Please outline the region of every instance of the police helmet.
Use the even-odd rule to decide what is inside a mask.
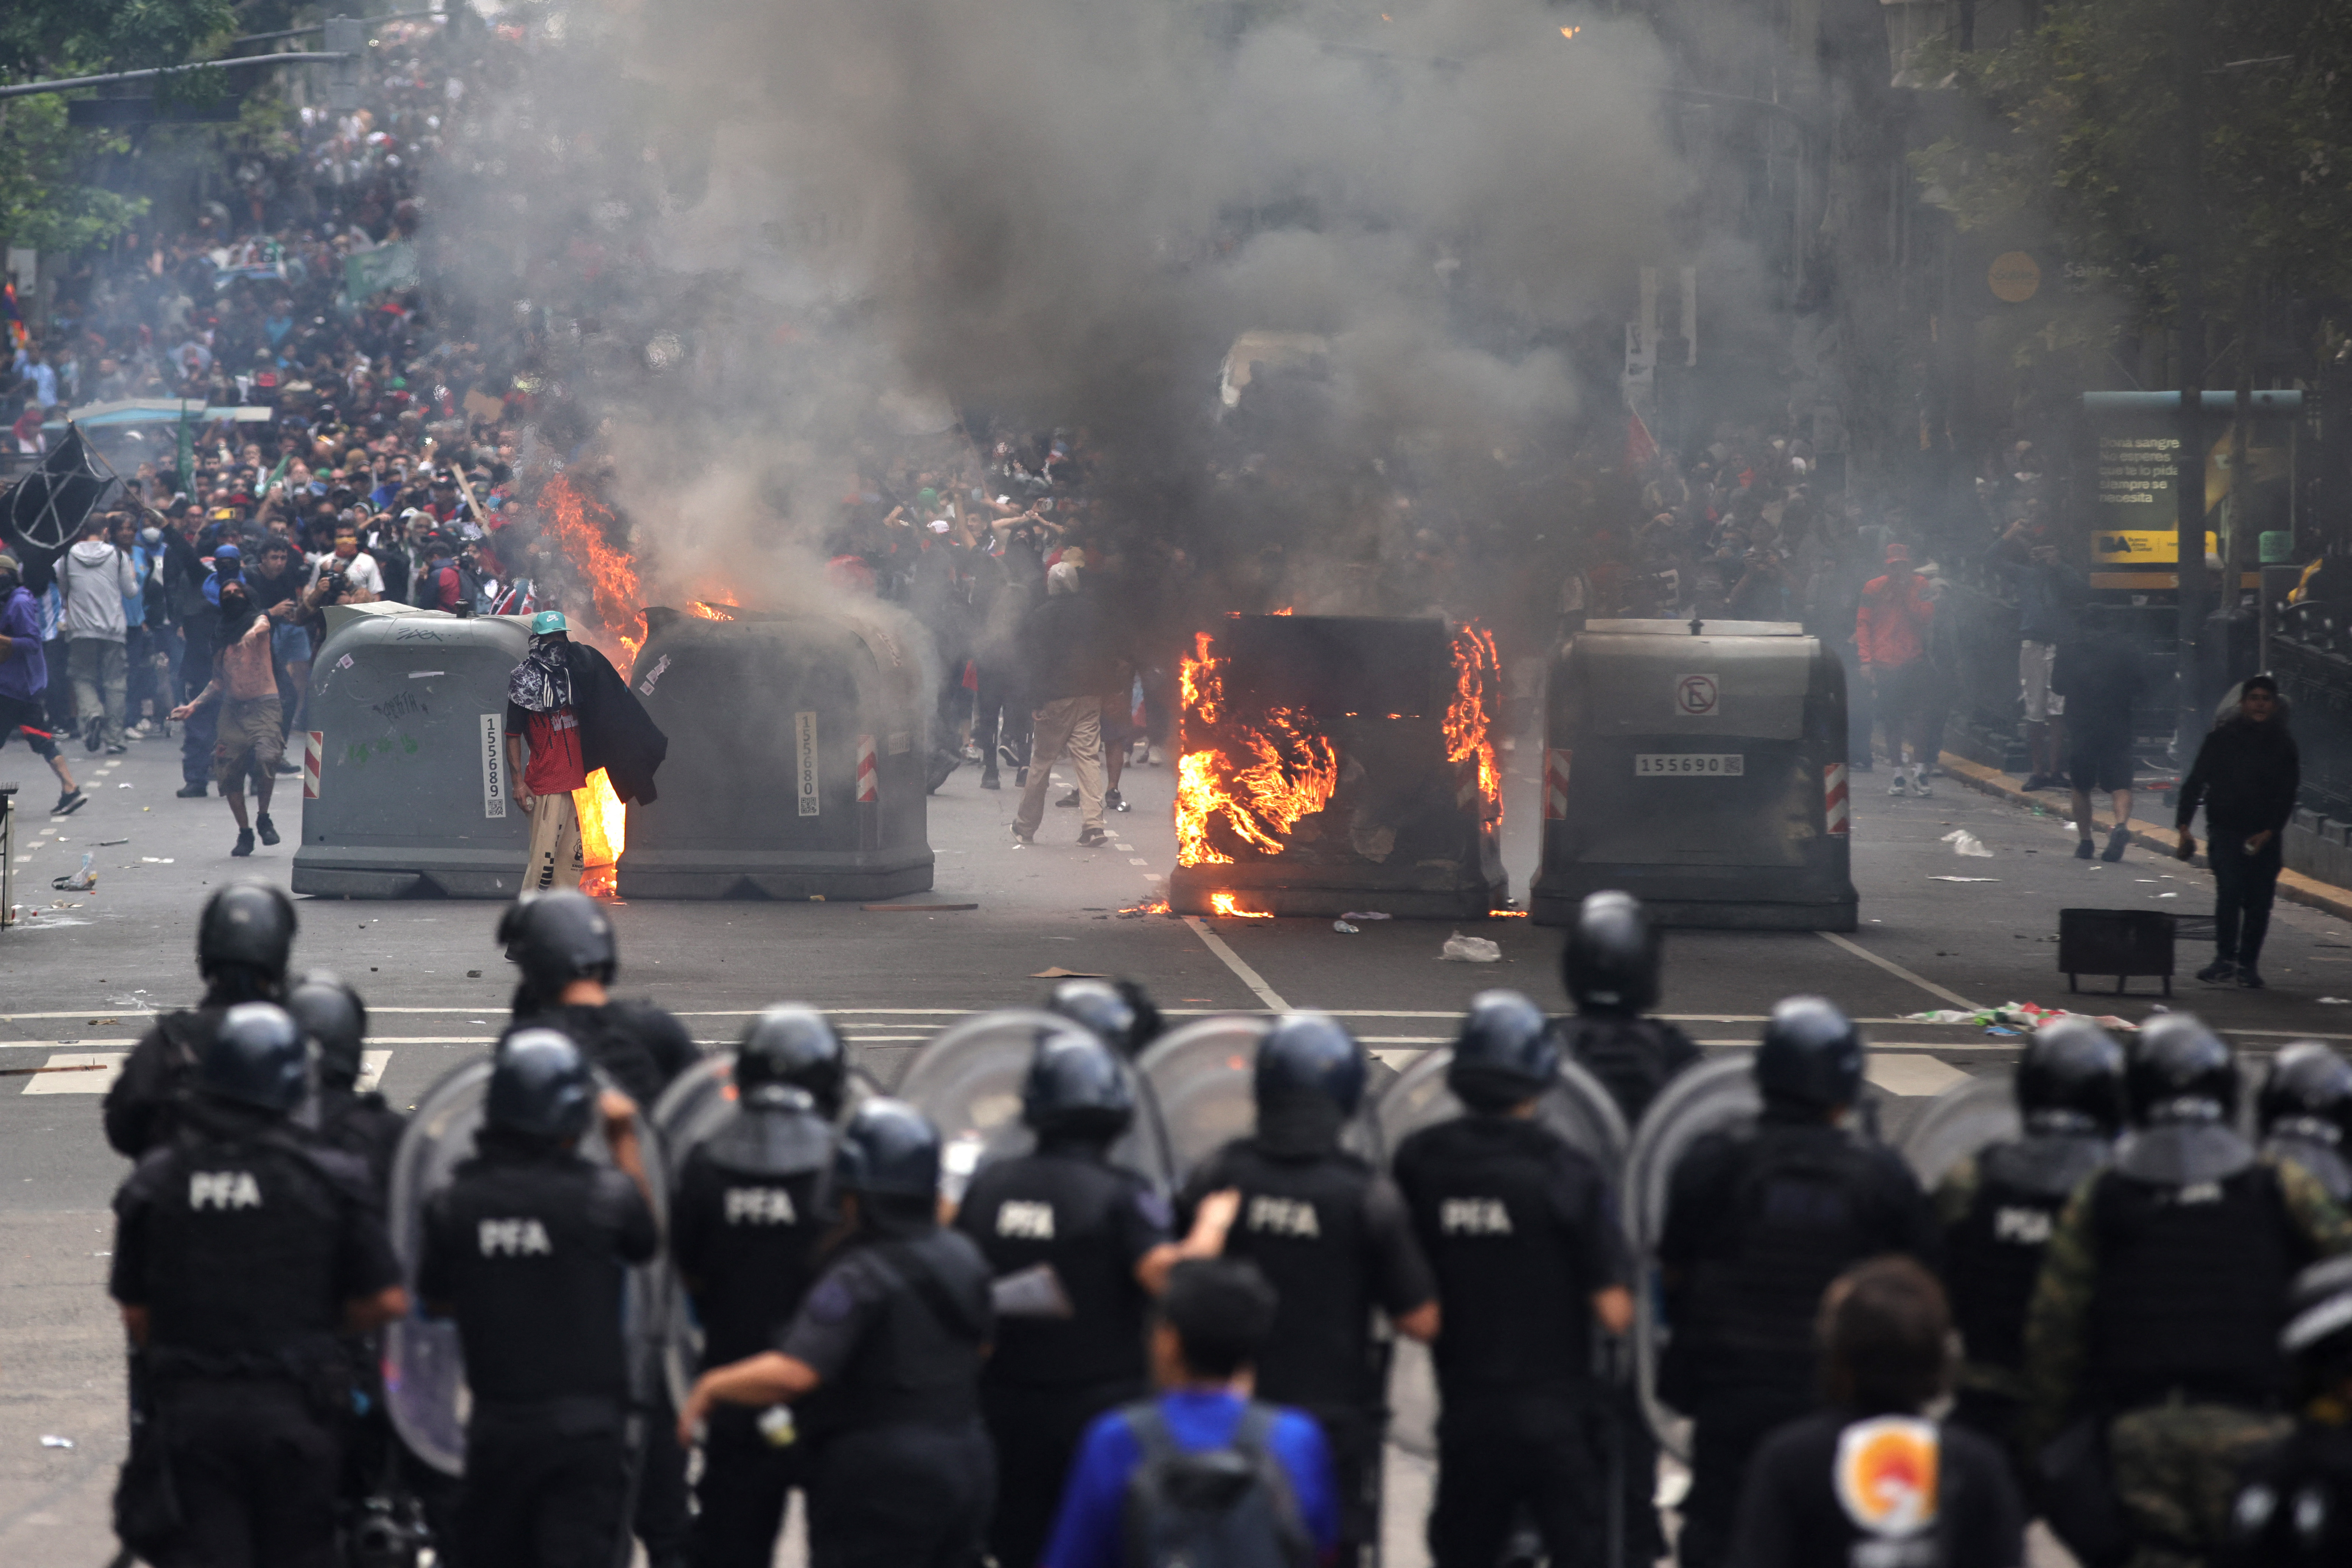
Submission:
[[[1301,1094],[1314,1094],[1330,1102],[1343,1116],[1354,1113],[1365,1089],[1367,1071],[1360,1049],[1345,1027],[1327,1013],[1299,1010],[1280,1016],[1259,1044],[1255,1065],[1254,1092],[1258,1105]]]
[[[1108,1140],[1123,1133],[1132,1121],[1135,1107],[1133,1091],[1114,1048],[1094,1030],[1072,1026],[1039,1030],[1036,1049],[1024,1082],[1022,1099],[1024,1123],[1039,1134]]]
[[[1139,1049],[1136,1038],[1139,1019],[1138,1009],[1118,987],[1100,979],[1073,978],[1056,983],[1046,1003],[1047,1009],[1085,1026],[1121,1054],[1131,1056]]]
[[[197,1082],[202,1089],[215,1097],[268,1111],[285,1113],[299,1104],[307,1090],[307,1056],[300,1029],[285,1009],[271,1002],[255,1001],[230,1007],[199,1053]]]
[[[838,1113],[846,1071],[846,1046],[830,1019],[817,1009],[799,1004],[784,1004],[768,1008],[747,1027],[739,1041],[733,1080],[743,1103],[753,1103],[762,1091],[772,1088],[794,1088],[805,1091],[827,1118]]]
[[[1603,890],[1585,897],[1563,952],[1562,967],[1566,988],[1580,1011],[1632,1015],[1655,1005],[1659,988],[1660,943],[1640,901],[1625,892]]]
[[[1818,996],[1793,996],[1776,1003],[1754,1061],[1755,1081],[1765,1101],[1824,1111],[1852,1104],[1859,1092],[1864,1069],[1864,1044],[1858,1030],[1836,1006]]]
[[[1498,1111],[1535,1096],[1550,1083],[1559,1071],[1559,1047],[1549,1019],[1533,1001],[1515,990],[1491,989],[1476,994],[1464,1018],[1446,1071],[1447,1087],[1474,1110]]]
[[[585,977],[609,984],[618,962],[612,921],[595,901],[576,891],[568,889],[524,896],[512,904],[501,918],[497,938],[505,945],[507,956],[520,967],[530,988],[550,999],[572,980]]]
[[[2068,1018],[2042,1025],[2028,1042],[2015,1074],[2014,1085],[2019,1109],[2029,1126],[2083,1117],[2110,1134],[2121,1127],[2125,1051],[2106,1032],[2087,1019]]]
[[[562,1031],[543,1027],[517,1030],[498,1047],[484,1114],[488,1126],[541,1139],[558,1142],[575,1138],[586,1131],[598,1095],[593,1074],[578,1046]]]
[[[2338,1381],[2352,1370],[2352,1256],[2339,1256],[2313,1264],[2300,1272],[2290,1289],[2287,1323],[2281,1335],[2280,1349],[2297,1362],[2307,1384],[2322,1385]],[[2329,1391],[2321,1386],[2312,1386],[2308,1393]]]
[[[274,982],[284,978],[297,926],[297,916],[289,896],[279,888],[257,881],[238,881],[221,888],[206,902],[200,917],[197,943],[200,973],[208,977],[223,966],[239,966],[257,972]]]
[[[314,971],[305,975],[288,993],[285,1006],[304,1034],[316,1042],[320,1080],[333,1085],[348,1086],[356,1081],[363,1067],[362,1046],[368,1022],[364,1004],[358,993],[331,972]]]
[[[930,1197],[937,1194],[941,1144],[936,1127],[919,1111],[904,1101],[878,1097],[864,1102],[845,1123],[835,1152],[833,1179],[838,1190],[884,1197]]]
[[[2232,1048],[2190,1014],[2172,1013],[2154,1018],[2141,1028],[2126,1055],[2126,1092],[2131,1120],[2140,1126],[2161,1122],[2225,1120],[2235,1112],[2239,1091],[2239,1071]]]
[[[2280,1051],[2263,1084],[2256,1105],[2263,1133],[2286,1132],[2332,1144],[2352,1143],[2352,1064],[2318,1041],[2297,1041]]]

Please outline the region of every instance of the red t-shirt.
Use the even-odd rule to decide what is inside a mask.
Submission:
[[[529,713],[525,731],[529,752],[524,782],[533,794],[545,795],[569,792],[584,788],[586,776],[575,709],[566,706],[546,713]]]

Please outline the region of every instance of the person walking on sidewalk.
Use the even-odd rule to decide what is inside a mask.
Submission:
[[[1887,572],[1865,585],[1856,616],[1855,647],[1884,730],[1894,777],[1887,792],[1891,796],[1931,794],[1924,771],[1930,761],[1922,723],[1934,672],[1925,655],[1936,609],[1923,579],[1913,569],[1908,547],[1895,541],[1885,548]],[[1906,740],[1911,743],[1913,759],[1906,773],[1903,753]]]
[[[2282,865],[2282,841],[2299,788],[2299,751],[2288,727],[2275,680],[2259,674],[2243,682],[2238,704],[2207,736],[2178,793],[2179,858],[2187,862],[2197,851],[2189,826],[2201,801],[2208,824],[2207,853],[2215,881],[2216,959],[2196,977],[2204,982],[2260,989],[2264,984],[2257,967]]]
[[[2105,789],[2110,794],[2115,823],[2100,859],[2119,862],[2128,843],[2134,773],[2132,706],[2141,690],[2144,678],[2136,649],[2109,630],[2112,618],[2107,605],[2084,604],[2078,615],[2078,632],[2060,643],[2050,677],[2051,689],[2070,703],[2070,773],[2078,839],[2076,859],[2094,857],[2093,790]]]
[[[1100,718],[1101,692],[1110,685],[1110,662],[1096,602],[1081,592],[1079,568],[1065,560],[1046,571],[1047,599],[1032,612],[1024,628],[1031,698],[1038,703],[1033,714],[1029,775],[1012,831],[1021,844],[1030,844],[1042,821],[1054,763],[1066,748],[1074,763],[1083,814],[1080,847],[1094,847],[1108,841],[1104,826],[1104,764]]]
[[[126,599],[140,590],[136,570],[128,553],[110,541],[110,518],[93,515],[83,523],[80,537],[59,561],[58,577],[63,598],[68,667],[87,751],[96,752],[102,744],[110,756],[126,751],[124,720],[128,674],[126,645]]]
[[[2029,775],[2022,787],[2029,791],[2057,787],[2063,780],[2060,766],[2067,721],[2087,716],[2070,710],[2067,697],[2053,684],[2053,664],[2071,623],[2073,607],[2085,590],[2082,576],[2059,559],[2057,548],[2048,540],[2048,528],[2021,517],[2012,522],[1988,555],[1988,564],[2011,584],[2019,606],[2020,675],[2029,755]]]
[[[239,831],[231,856],[245,857],[254,853],[257,829],[262,844],[274,846],[281,841],[269,814],[278,763],[282,756],[281,706],[271,650],[272,622],[258,611],[243,579],[232,578],[219,585],[219,624],[213,678],[194,699],[171,712],[173,720],[183,720],[219,701],[221,706],[213,754],[214,775]],[[257,814],[248,821],[243,787],[248,775],[253,782]]]
[[[0,552],[0,747],[13,736],[21,735],[33,753],[44,758],[59,779],[62,792],[51,814],[68,815],[88,802],[59,752],[47,717],[44,698],[48,678],[39,630],[39,612],[32,595],[21,584],[22,569],[16,557]]]

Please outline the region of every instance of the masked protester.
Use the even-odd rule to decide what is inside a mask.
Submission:
[[[34,753],[45,760],[59,780],[61,792],[51,814],[68,815],[87,802],[58,747],[47,713],[46,695],[50,677],[40,633],[40,611],[32,594],[22,586],[22,567],[15,556],[0,552],[0,748],[11,738],[21,737]]]
[[[1559,1028],[1568,1051],[1610,1091],[1630,1128],[1638,1125],[1648,1106],[1673,1078],[1703,1057],[1699,1050],[1677,1026],[1642,1015],[1658,1001],[1661,961],[1659,938],[1638,899],[1621,892],[1601,892],[1585,897],[1562,954],[1563,979],[1578,1011]]]
[[[937,1221],[940,1134],[919,1113],[901,1102],[876,1098],[862,1104],[843,1128],[833,1173],[844,1226],[823,1274],[776,1347],[701,1376],[680,1415],[681,1441],[722,1406],[793,1406],[798,1427],[814,1449],[809,1528],[812,1562],[959,1568],[978,1559],[993,1483],[993,1459],[980,1412],[980,1369],[994,1330],[988,1263],[968,1239]]]
[[[281,840],[268,812],[285,734],[272,651],[272,622],[258,610],[241,577],[219,584],[219,622],[213,678],[194,699],[172,711],[173,720],[184,720],[197,709],[221,705],[214,752],[214,774],[239,831],[231,855],[240,857],[253,854],[257,830],[263,845],[276,846]],[[257,814],[249,823],[243,788],[248,775],[253,782]]]
[[[653,776],[666,755],[667,742],[610,663],[595,648],[571,643],[563,612],[544,610],[533,615],[530,650],[509,674],[506,727],[507,759],[516,801],[531,816],[531,831],[524,889],[534,892],[577,888],[583,869],[581,832],[572,792],[585,788],[589,775],[603,769],[623,803],[648,803],[656,799]]]

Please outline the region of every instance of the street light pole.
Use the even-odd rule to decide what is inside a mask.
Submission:
[[[2203,0],[2176,0],[2180,99],[2178,116],[2179,186],[2175,234],[2179,289],[2178,333],[2179,362],[2179,448],[2176,456],[2177,698],[2176,743],[2183,768],[2207,725],[2198,650],[2209,592],[2205,567],[2205,445],[2202,410],[2206,330],[2200,256],[2201,164],[2204,118]]]

